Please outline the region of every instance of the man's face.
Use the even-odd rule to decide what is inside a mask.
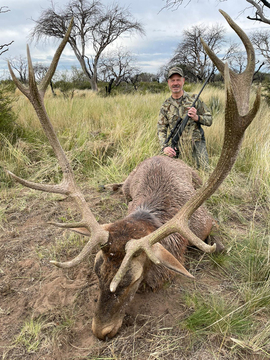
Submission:
[[[182,96],[182,92],[184,83],[185,82],[185,78],[177,74],[173,74],[168,80],[168,85],[173,97],[178,97]]]

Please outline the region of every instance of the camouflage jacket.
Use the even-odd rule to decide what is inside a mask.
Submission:
[[[179,117],[184,118],[192,104],[195,99],[196,94],[189,94],[184,91],[183,96],[179,99],[174,99],[171,97],[165,100],[160,110],[158,124],[158,135],[161,148],[164,148],[164,143],[171,131],[174,127]],[[189,118],[187,125],[180,138],[178,142],[185,141],[199,141],[204,138],[204,132],[200,125],[211,126],[212,124],[212,116],[210,111],[204,103],[199,99],[196,104],[197,113],[200,117],[199,121],[197,122]]]

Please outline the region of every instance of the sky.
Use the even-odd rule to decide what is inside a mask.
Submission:
[[[146,35],[124,36],[120,38],[110,48],[122,46],[133,54],[136,60],[136,64],[142,72],[157,73],[160,67],[168,62],[172,57],[177,46],[181,40],[183,31],[194,25],[205,24],[209,25],[220,23],[226,28],[226,38],[235,40],[234,34],[218,10],[221,9],[228,13],[247,34],[256,29],[267,26],[247,19],[247,15],[251,15],[252,11],[245,0],[229,0],[220,2],[219,0],[183,0],[183,4],[174,10],[163,9],[166,0],[102,0],[103,5],[109,5],[116,2],[121,6],[128,6],[130,12],[136,20],[142,22]],[[0,7],[7,6],[9,12],[0,14],[0,44],[4,44],[14,40],[13,44],[9,47],[9,51],[0,56],[0,79],[8,78],[7,63],[6,59],[26,56],[26,44],[29,44],[33,62],[43,63],[49,65],[55,50],[59,44],[59,40],[36,44],[29,41],[29,35],[35,24],[34,20],[38,19],[42,11],[50,7],[51,0],[10,0],[6,2],[2,0]],[[79,64],[71,48],[67,45],[59,62],[58,69],[67,70],[74,66],[79,68]],[[53,0],[56,7],[64,7],[70,0]],[[91,55],[90,47],[87,55]]]

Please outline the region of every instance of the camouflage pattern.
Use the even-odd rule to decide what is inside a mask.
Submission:
[[[177,74],[181,76],[182,77],[184,77],[184,74],[182,68],[178,67],[174,67],[169,70],[167,78],[169,79],[173,74]]]
[[[174,127],[179,117],[184,118],[188,111],[188,108],[191,107],[196,97],[196,94],[188,94],[185,90],[183,96],[179,99],[174,99],[171,97],[165,100],[160,110],[158,124],[158,136],[161,148],[163,149],[165,141]],[[189,143],[190,145],[205,139],[204,138],[204,133],[200,125],[208,126],[212,126],[212,116],[210,111],[204,103],[199,99],[196,104],[197,113],[200,117],[199,122],[196,122],[190,118],[179,140],[179,148],[185,144],[185,146]]]

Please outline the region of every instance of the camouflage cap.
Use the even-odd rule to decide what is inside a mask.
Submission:
[[[184,76],[183,70],[179,67],[175,67],[171,68],[168,72],[168,80],[173,74],[177,74],[181,76],[181,77],[185,77]]]

